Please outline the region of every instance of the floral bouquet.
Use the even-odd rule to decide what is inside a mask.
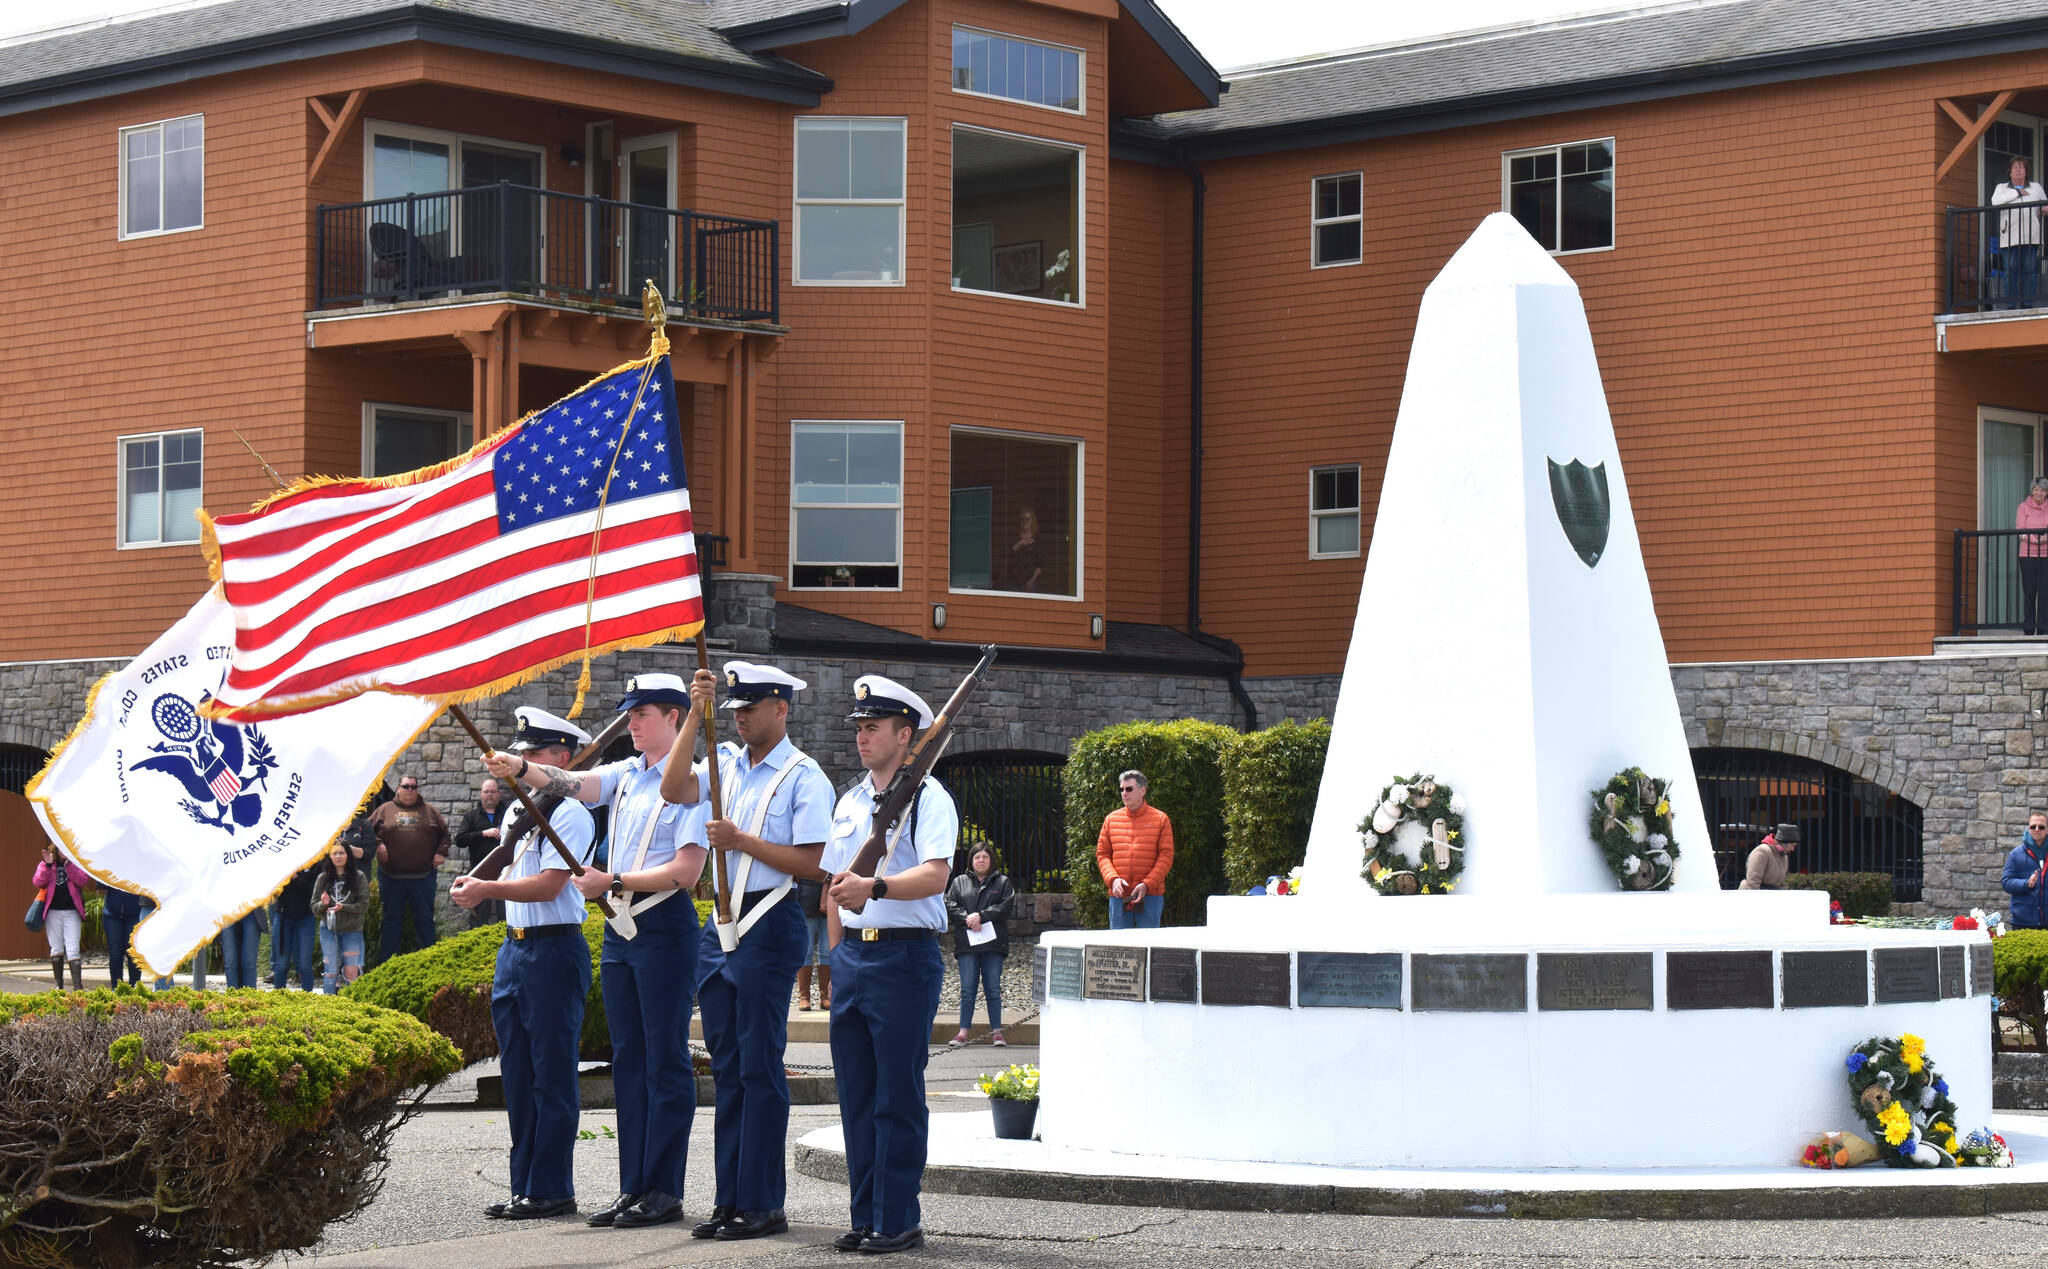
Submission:
[[[1986,1126],[1973,1131],[1963,1140],[1957,1153],[1958,1163],[1965,1166],[2008,1168],[2015,1165],[2015,1156],[2003,1137]]]
[[[1881,1159],[1891,1167],[1955,1167],[1960,1146],[1956,1128],[1957,1108],[1949,1097],[1949,1087],[1926,1056],[1924,1039],[1909,1033],[1893,1039],[1872,1037],[1852,1051],[1846,1060],[1849,1090],[1857,1113],[1882,1145]]]
[[[978,1088],[987,1096],[994,1099],[1021,1101],[1036,1101],[1039,1097],[1040,1072],[1036,1064],[1012,1064],[1007,1069],[992,1076],[985,1073],[978,1078]]]

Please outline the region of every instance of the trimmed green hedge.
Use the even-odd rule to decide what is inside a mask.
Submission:
[[[2048,930],[2025,929],[2011,931],[1993,941],[1994,989],[2004,1011],[2020,1019],[2036,1045],[2048,1044],[2048,1002],[2044,1002],[2044,989],[2048,989]]]
[[[1148,802],[1168,814],[1173,824],[1175,858],[1165,886],[1164,925],[1202,925],[1208,896],[1220,892],[1224,885],[1222,757],[1237,733],[1225,726],[1194,720],[1131,722],[1088,733],[1075,741],[1064,773],[1068,873],[1079,916],[1092,928],[1106,928],[1108,896],[1095,860],[1096,843],[1105,817],[1122,806],[1116,777],[1124,770],[1141,770],[1148,777]]]
[[[1843,905],[1843,914],[1847,919],[1890,916],[1894,889],[1893,879],[1886,873],[1792,873],[1787,876],[1786,887],[1793,890],[1823,890]]]
[[[345,999],[302,994],[102,990],[0,997],[0,1140],[0,1263],[39,1266],[228,1266],[312,1246],[328,1224],[367,1207],[381,1183],[390,1136],[412,1109],[406,1093],[444,1078],[461,1066],[453,1046],[411,1018]]]
[[[1288,720],[1261,731],[1233,735],[1224,756],[1221,787],[1225,830],[1225,893],[1241,894],[1273,875],[1284,876],[1303,862],[1331,732],[1329,720],[1315,719],[1301,725]]]

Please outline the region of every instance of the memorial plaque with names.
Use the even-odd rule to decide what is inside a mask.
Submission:
[[[1971,995],[1993,995],[1994,973],[1994,961],[1991,944],[1985,943],[1969,945],[1971,989]]]
[[[1049,972],[1049,994],[1055,998],[1078,999],[1083,996],[1083,952],[1081,948],[1067,947],[1056,947],[1051,950],[1051,960]]]
[[[1090,999],[1141,1001],[1145,1000],[1145,982],[1147,951],[1144,947],[1090,946],[1085,949],[1083,995]]]
[[[1447,1011],[1523,1012],[1528,1006],[1526,954],[1416,954],[1411,957],[1411,1008],[1418,1012]]]
[[[1305,951],[1297,954],[1298,1002],[1302,1007],[1343,1007],[1400,1009],[1402,1001],[1402,962],[1400,953],[1322,953]]]
[[[1034,1002],[1043,1004],[1047,997],[1049,949],[1040,945],[1032,950],[1031,995]]]
[[[1154,1002],[1197,1003],[1196,950],[1188,948],[1166,948],[1156,947],[1151,949],[1149,967],[1149,998]]]
[[[1206,1005],[1234,1005],[1288,1007],[1291,1002],[1289,953],[1263,953],[1203,951],[1201,961],[1202,1003]]]
[[[1938,949],[1932,947],[1913,948],[1880,948],[1875,951],[1876,998],[1878,1003],[1932,1002],[1939,999]]]
[[[1868,962],[1865,950],[1787,952],[1783,956],[1783,1003],[1786,1008],[1845,1006],[1863,1007],[1869,1005]]]
[[[1772,1008],[1775,1002],[1771,951],[1672,952],[1667,954],[1666,1004],[1668,1009]]]
[[[1959,945],[1944,945],[1939,948],[1939,979],[1940,995],[1943,1000],[1966,997],[1965,969],[1966,947]]]
[[[1651,1010],[1654,1003],[1654,958],[1651,952],[1622,952],[1618,953],[1540,953],[1538,959],[1538,1007],[1542,1010]]]

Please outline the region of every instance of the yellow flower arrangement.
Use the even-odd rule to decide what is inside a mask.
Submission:
[[[1670,813],[1670,804],[1667,798],[1659,801],[1655,809],[1655,814],[1659,816],[1668,816]]]
[[[991,1076],[985,1073],[979,1076],[977,1086],[985,1096],[1010,1100],[1038,1100],[1040,1075],[1036,1064],[1013,1064],[1004,1071]]]
[[[1925,1063],[1924,1053],[1925,1049],[1925,1039],[1909,1033],[1901,1036],[1901,1058],[1909,1073],[1917,1075],[1923,1070]]]
[[[1888,1144],[1896,1146],[1904,1142],[1911,1133],[1910,1119],[1897,1101],[1890,1102],[1879,1112],[1877,1117],[1884,1130],[1885,1139]]]

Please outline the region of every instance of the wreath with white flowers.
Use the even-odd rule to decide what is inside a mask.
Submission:
[[[1909,1033],[1894,1039],[1873,1037],[1855,1048],[1847,1058],[1848,1085],[1858,1115],[1880,1144],[1880,1157],[1887,1165],[1901,1167],[1955,1167],[1960,1146],[1956,1129],[1958,1107],[1948,1098],[1949,1087],[1926,1057],[1924,1039]]]
[[[1361,874],[1383,895],[1443,894],[1451,892],[1464,867],[1463,816],[1466,809],[1465,800],[1432,776],[1419,773],[1384,786],[1371,813],[1359,826],[1365,849],[1365,863]]]
[[[1651,891],[1669,889],[1674,879],[1679,847],[1674,839],[1668,781],[1652,778],[1637,766],[1616,773],[1603,788],[1593,790],[1589,824],[1592,836],[1622,890]]]

